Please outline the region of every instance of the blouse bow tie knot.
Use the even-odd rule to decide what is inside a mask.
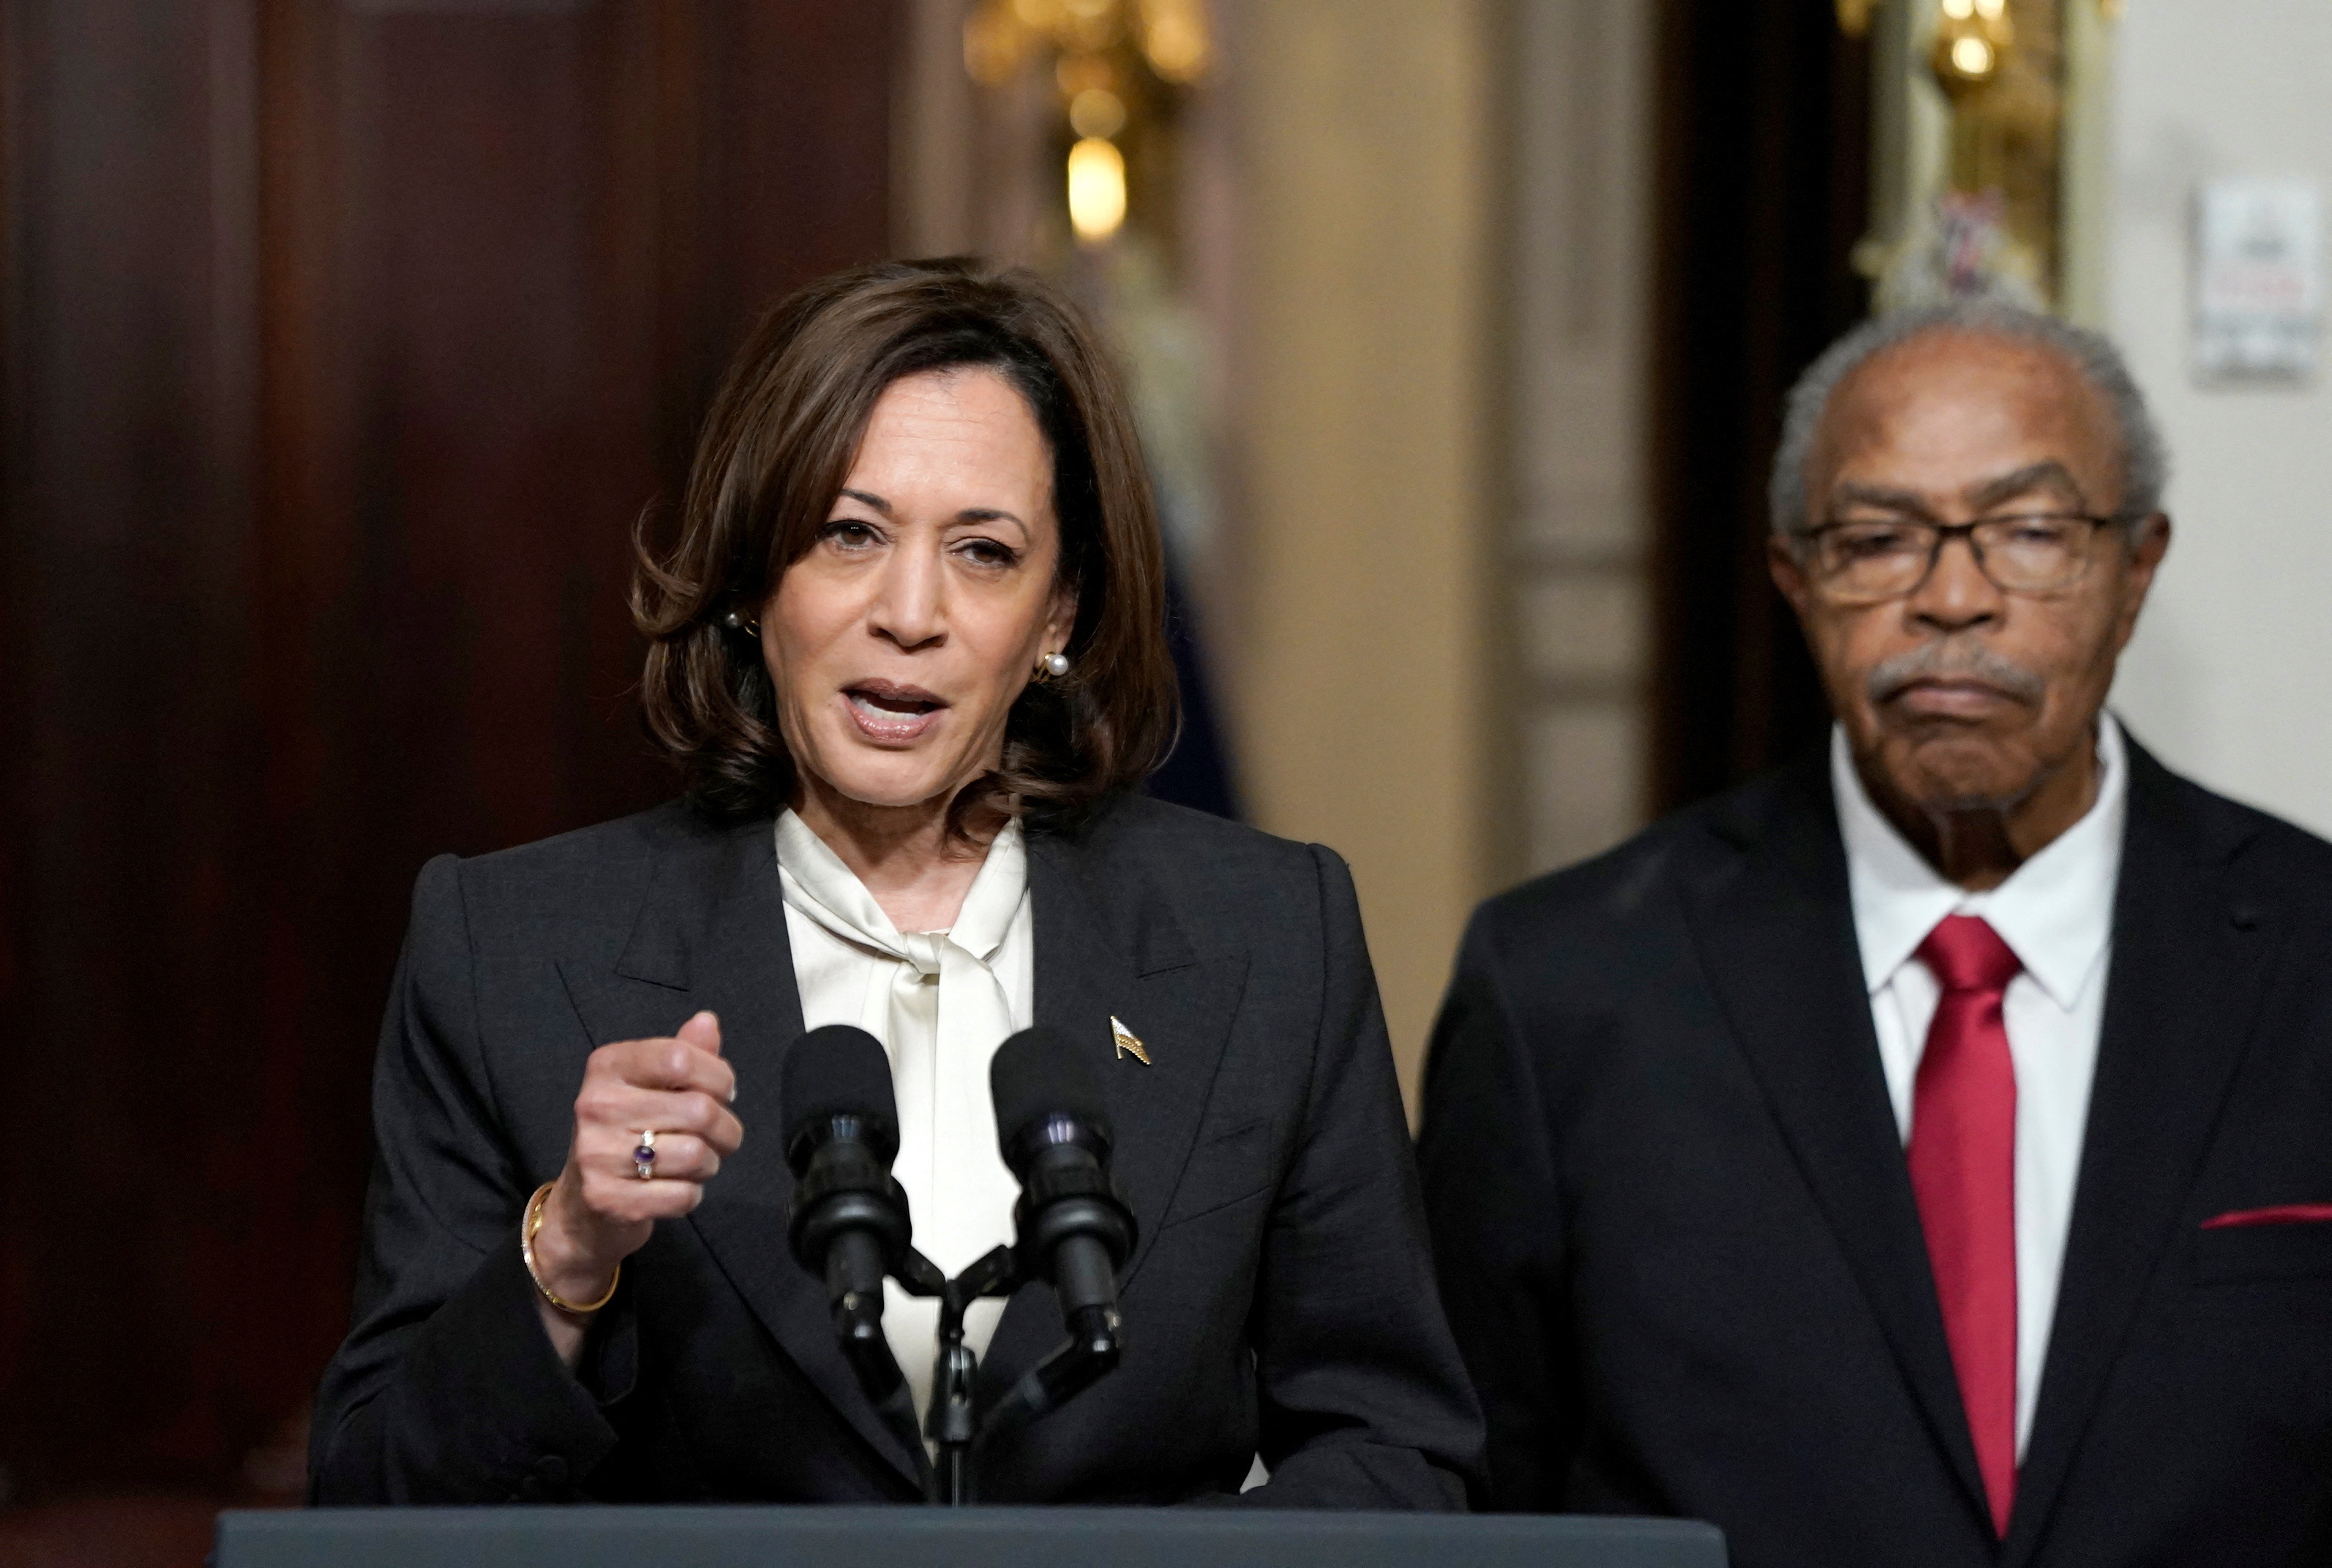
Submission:
[[[1017,822],[996,838],[951,929],[903,933],[855,875],[799,817],[788,811],[779,822],[779,856],[784,897],[788,905],[847,944],[895,961],[872,964],[856,1017],[812,1022],[854,1021],[882,1042],[892,1062],[902,1141],[894,1171],[911,1199],[915,1246],[951,1276],[1012,1237],[1011,1211],[1019,1191],[999,1153],[987,1072],[993,1054],[1016,1028],[1005,986],[990,965],[1026,896],[1026,856]]]

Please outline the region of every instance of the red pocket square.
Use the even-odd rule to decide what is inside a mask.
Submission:
[[[2332,1222],[2332,1203],[2295,1203],[2226,1212],[2203,1222],[2202,1229],[2268,1225]]]

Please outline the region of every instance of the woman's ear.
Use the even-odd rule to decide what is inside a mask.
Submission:
[[[1075,624],[1079,595],[1074,583],[1064,581],[1055,586],[1045,626],[1044,645],[1045,651],[1065,651]]]

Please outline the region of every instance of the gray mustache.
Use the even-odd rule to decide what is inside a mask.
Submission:
[[[2038,701],[2046,687],[2043,678],[1979,644],[1940,640],[1883,662],[1868,676],[1866,688],[1872,701],[1883,703],[1913,683],[1926,680],[1964,681],[1989,686],[2020,700]]]

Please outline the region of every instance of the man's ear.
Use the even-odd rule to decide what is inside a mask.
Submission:
[[[1807,614],[1811,594],[1810,585],[1796,538],[1775,531],[1768,534],[1767,550],[1769,571],[1775,587],[1802,620]]]
[[[2125,592],[2117,635],[2116,650],[2127,645],[2157,570],[2169,548],[2173,529],[2168,514],[2157,512],[2138,523],[2130,542],[2125,571]]]

